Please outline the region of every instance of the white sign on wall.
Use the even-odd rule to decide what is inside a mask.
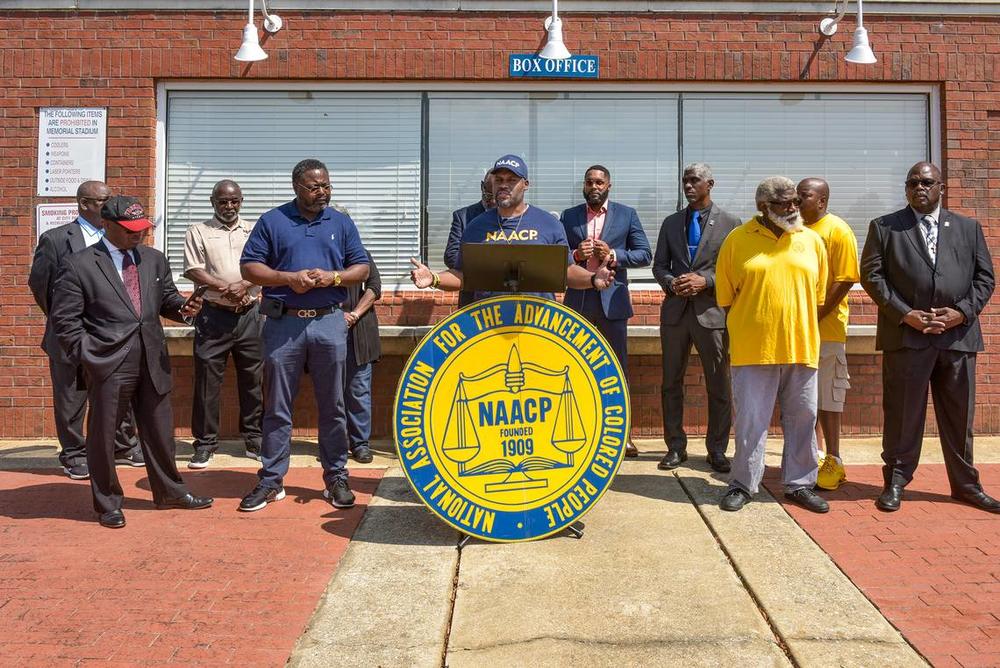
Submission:
[[[105,175],[107,108],[41,108],[39,118],[39,129],[37,181],[37,195],[42,196],[74,196],[80,183],[90,180],[104,181]]]
[[[72,221],[76,219],[79,215],[77,203],[41,204],[37,206],[36,215],[36,242],[44,232]]]

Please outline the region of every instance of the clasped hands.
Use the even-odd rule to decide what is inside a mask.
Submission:
[[[576,250],[577,258],[582,261],[588,260],[593,257],[602,262],[607,258],[611,257],[611,248],[605,241],[598,239],[586,238],[581,241]]]
[[[675,295],[685,297],[692,297],[704,290],[707,286],[707,280],[702,276],[693,272],[688,272],[674,279],[670,286]]]
[[[248,305],[253,299],[248,292],[251,284],[245,281],[237,281],[226,286],[221,292],[222,298],[238,306],[243,307]]]
[[[929,311],[914,309],[908,312],[903,319],[903,323],[925,334],[932,335],[937,335],[964,323],[965,317],[960,311],[950,307],[943,307],[939,308],[933,308]]]
[[[301,294],[318,287],[328,287],[333,285],[336,272],[315,268],[290,273],[289,285],[295,293]]]

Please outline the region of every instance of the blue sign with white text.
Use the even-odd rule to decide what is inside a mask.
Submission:
[[[565,59],[550,59],[542,58],[535,54],[510,54],[509,59],[509,77],[514,78],[563,78],[594,79],[599,78],[599,56],[575,55]]]

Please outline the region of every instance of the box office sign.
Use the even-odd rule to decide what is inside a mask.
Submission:
[[[107,108],[41,108],[39,115],[39,132],[37,174],[37,195],[42,196],[74,196],[80,183],[90,180],[105,181],[105,168],[107,125]]]
[[[542,58],[534,54],[510,54],[509,59],[509,77],[514,78],[554,78],[595,79],[599,78],[599,56],[575,55],[565,59],[550,59]]]

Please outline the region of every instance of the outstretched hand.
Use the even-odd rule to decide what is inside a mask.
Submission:
[[[600,291],[610,287],[614,280],[615,272],[609,264],[610,256],[607,254],[601,264],[595,272],[592,281],[594,288]]]
[[[425,265],[420,262],[415,258],[411,257],[410,262],[413,267],[410,273],[411,280],[417,288],[421,289],[430,287],[433,283],[433,272]]]

